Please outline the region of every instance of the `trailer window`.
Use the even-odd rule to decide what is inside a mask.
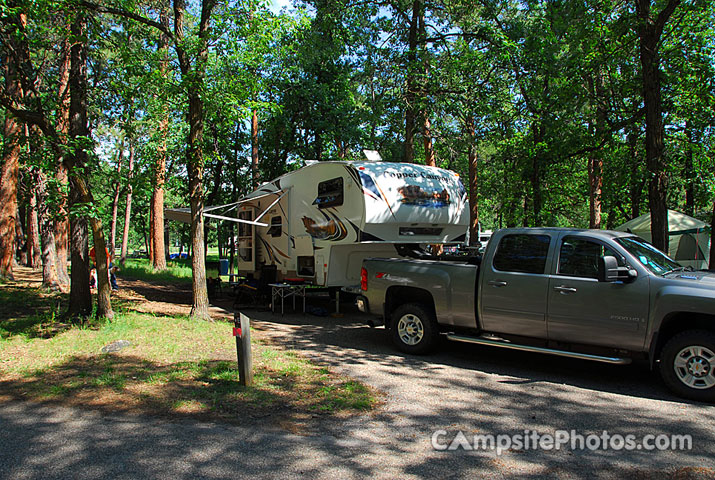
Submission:
[[[333,179],[318,183],[318,195],[313,204],[318,206],[320,208],[324,208],[343,205],[343,177],[338,177]]]
[[[273,237],[280,237],[282,233],[282,220],[281,216],[271,217],[271,225],[268,230],[267,234]]]
[[[244,222],[239,222],[238,227],[238,237],[248,237],[252,236],[252,231],[253,225],[245,222],[247,221],[253,221],[253,212],[249,210],[244,211],[240,211],[238,214],[238,218]]]
[[[546,235],[514,234],[504,236],[499,243],[493,262],[494,268],[501,271],[541,274],[545,272],[546,259],[550,242],[550,237]]]
[[[299,276],[315,276],[315,264],[313,256],[298,256],[297,260],[298,264],[298,272],[297,272]]]

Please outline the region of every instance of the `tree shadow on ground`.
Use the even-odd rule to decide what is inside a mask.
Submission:
[[[296,421],[324,413],[337,413],[353,410],[355,406],[350,400],[361,400],[356,396],[342,391],[344,386],[351,388],[349,380],[335,376],[329,377],[316,370],[312,373],[288,366],[280,370],[260,361],[254,368],[254,386],[242,386],[239,381],[236,363],[223,360],[159,364],[136,356],[117,354],[106,354],[99,356],[75,356],[58,365],[38,370],[23,377],[0,380],[0,400],[28,400],[96,410],[106,413],[150,414],[174,418],[189,418],[203,420],[217,420],[245,425],[269,418],[273,423]],[[364,397],[369,398],[371,392],[366,391]]]
[[[50,338],[73,327],[72,323],[65,320],[64,315],[64,307],[67,301],[67,295],[59,292],[51,292],[36,288],[12,285],[4,285],[0,290],[0,338],[10,338],[14,336],[24,336],[30,338]]]

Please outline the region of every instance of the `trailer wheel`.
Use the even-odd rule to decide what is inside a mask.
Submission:
[[[436,320],[434,315],[428,307],[422,304],[407,303],[400,306],[393,311],[390,334],[393,342],[401,351],[411,354],[426,354],[435,348],[438,339],[439,332]]]
[[[689,330],[676,335],[667,342],[662,350],[660,358],[660,372],[664,382],[673,392],[680,396],[698,401],[711,402],[715,401],[715,333],[704,330]]]

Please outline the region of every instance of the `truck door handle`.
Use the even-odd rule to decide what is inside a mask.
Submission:
[[[495,287],[502,287],[507,286],[507,282],[498,280],[491,280],[493,281],[489,281],[488,284]]]
[[[577,292],[577,289],[572,287],[568,287],[563,285],[562,286],[558,286],[554,287],[554,290],[558,291],[562,294],[566,294],[573,293]]]

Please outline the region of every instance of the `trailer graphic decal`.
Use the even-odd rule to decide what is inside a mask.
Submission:
[[[352,226],[356,233],[356,237],[358,242],[383,242],[384,239],[375,236],[362,230],[351,221],[348,219],[348,223]]]
[[[324,218],[324,220],[319,222],[312,218],[303,215],[302,220],[308,234],[317,239],[324,240],[337,241],[345,239],[347,237],[348,231],[343,222],[334,214],[324,211],[320,211]]]
[[[358,185],[362,185],[362,190],[364,195],[375,200],[383,200],[394,218],[395,216],[394,212],[387,198],[373,177],[361,170],[357,171],[359,179]]]
[[[401,196],[401,203],[408,205],[436,208],[442,208],[450,205],[450,196],[446,188],[441,191],[436,191],[430,192],[425,190],[419,186],[415,185],[407,185],[399,188],[398,192]]]
[[[289,258],[287,255],[276,248],[272,247],[265,239],[259,237],[264,247],[269,258],[270,262],[274,262],[282,266],[282,262],[278,258],[275,252],[277,252],[285,258]]]
[[[383,197],[374,181],[371,176],[361,171],[359,173],[363,188],[364,194],[376,200],[384,200]]]

